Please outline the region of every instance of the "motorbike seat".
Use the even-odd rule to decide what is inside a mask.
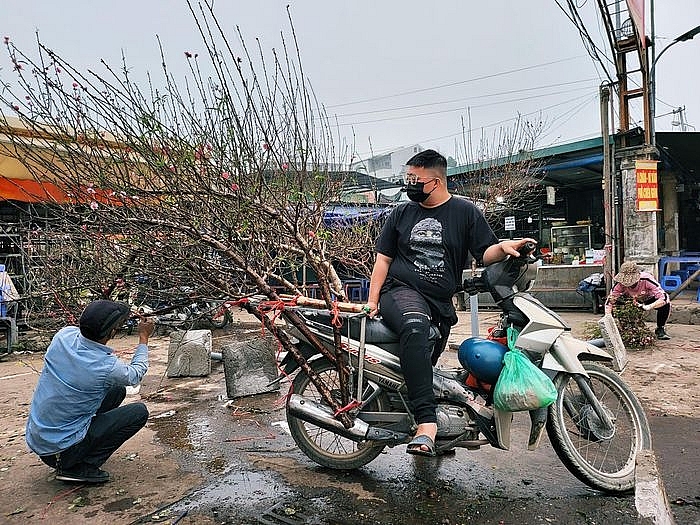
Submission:
[[[397,334],[387,327],[385,323],[379,318],[368,319],[366,323],[365,334],[365,342],[369,344],[382,345],[397,343],[399,339]],[[313,322],[322,324],[330,330],[331,322],[331,313],[324,310],[305,310],[301,312],[304,317]],[[356,340],[360,339],[361,320],[357,319],[345,319],[341,331],[342,334]],[[431,324],[429,339],[432,343],[440,337],[439,331],[436,326]]]

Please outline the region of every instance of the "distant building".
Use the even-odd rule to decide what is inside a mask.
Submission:
[[[400,200],[403,195],[399,190],[403,180],[404,169],[406,163],[411,157],[425,149],[419,145],[414,145],[384,154],[375,156],[368,159],[358,159],[350,164],[350,170],[365,173],[370,177],[374,178],[380,181],[392,183],[397,185],[391,188],[383,189],[378,192],[378,202],[394,202]]]

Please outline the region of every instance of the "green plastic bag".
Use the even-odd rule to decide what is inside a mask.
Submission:
[[[550,378],[530,361],[520,350],[513,348],[505,354],[503,361],[504,365],[494,389],[494,406],[500,410],[513,412],[539,409],[551,405],[557,398],[557,390]],[[509,343],[512,341],[509,332]]]

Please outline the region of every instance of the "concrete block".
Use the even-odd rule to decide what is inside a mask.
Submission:
[[[279,390],[279,382],[269,387],[268,384],[278,378],[276,358],[278,343],[272,336],[254,338],[247,341],[230,343],[222,345],[222,352],[227,393],[229,399]]]
[[[654,453],[650,450],[644,450],[637,454],[635,473],[635,506],[644,523],[652,523],[656,525],[673,525],[674,523],[667,496],[661,479],[659,475]]]
[[[619,372],[625,368],[628,359],[626,348],[623,342],[614,318],[611,314],[605,314],[598,322],[606,347],[613,355],[613,369]]]
[[[168,363],[166,373],[167,377],[200,376],[205,376],[211,373],[211,364],[212,336],[210,330],[191,330],[187,331],[176,331],[170,334],[170,343],[168,351]]]

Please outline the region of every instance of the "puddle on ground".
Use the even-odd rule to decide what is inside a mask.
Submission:
[[[103,506],[103,510],[106,512],[118,512],[128,510],[132,508],[135,503],[135,499],[132,497],[127,497],[109,503]]]
[[[232,466],[230,472],[222,477],[217,481],[208,485],[173,507],[172,510],[176,512],[192,509],[209,511],[216,515],[217,509],[236,508],[241,515],[256,515],[261,507],[270,506],[293,493],[286,484],[279,483],[271,473],[251,471],[244,467]]]
[[[152,429],[156,432],[156,436],[162,443],[179,450],[198,451],[203,449],[208,446],[211,437],[213,433],[210,420],[212,416],[206,415],[198,415],[193,413],[188,409],[176,411],[172,416],[153,419],[150,425]]]

